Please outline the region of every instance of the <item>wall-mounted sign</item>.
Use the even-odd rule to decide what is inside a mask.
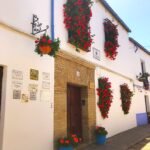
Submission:
[[[42,84],[42,88],[45,89],[50,89],[50,82],[43,81]]]
[[[100,50],[97,49],[93,47],[93,57],[98,60],[100,60]]]
[[[41,101],[45,101],[46,102],[50,101],[50,91],[48,90],[42,90],[40,93],[40,97]]]
[[[28,96],[27,94],[22,94],[21,99],[22,102],[28,102],[29,101]]]
[[[13,90],[13,99],[21,99],[21,90]]]
[[[12,88],[14,89],[21,90],[23,85],[23,83],[22,82],[17,80],[18,81],[12,81]]]
[[[12,70],[12,79],[23,80],[23,72],[18,70]]]
[[[35,35],[41,32],[46,32],[48,30],[49,26],[47,25],[45,29],[42,29],[42,23],[39,22],[39,17],[38,19],[37,15],[33,14],[33,22],[31,23],[32,25],[32,34]]]
[[[37,96],[38,88],[38,84],[29,84],[29,88],[30,96],[30,100],[37,100]]]
[[[45,80],[49,81],[50,79],[50,73],[43,72],[42,75],[42,79]]]
[[[29,84],[29,91],[36,92],[38,91],[38,84]]]
[[[30,69],[30,79],[33,80],[38,80],[39,76],[39,71],[34,69]]]
[[[30,91],[30,100],[37,100],[37,92],[33,91]]]

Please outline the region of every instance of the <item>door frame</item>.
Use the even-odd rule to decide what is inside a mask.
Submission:
[[[3,68],[4,67],[0,66],[0,122],[1,120],[1,115],[2,101],[2,95],[3,81]]]
[[[87,61],[83,61],[83,59],[77,58],[70,54],[65,52],[60,52],[55,60],[55,71],[54,76],[55,74],[54,95],[54,139],[56,140],[61,137],[66,136],[67,136],[67,85],[68,83],[72,83],[78,86],[81,86],[81,91],[82,89],[81,95],[82,95],[81,99],[84,104],[82,108],[82,131],[83,137],[86,142],[92,142],[95,138],[93,134],[94,130],[94,126],[96,126],[96,107],[95,109],[96,104],[95,85],[95,65],[92,64]],[[77,76],[77,71],[79,71],[81,76]],[[91,88],[90,83],[94,84]]]
[[[4,126],[5,114],[5,110],[6,96],[6,88],[7,74],[7,66],[0,65],[2,68],[3,66],[3,71],[2,84],[1,99],[1,110],[0,114],[1,112],[0,116],[1,114],[0,129],[0,150],[3,149],[3,144],[4,130]]]

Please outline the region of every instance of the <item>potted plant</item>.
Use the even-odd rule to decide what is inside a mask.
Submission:
[[[145,72],[143,73],[141,73],[137,76],[135,77],[141,82],[142,82],[146,80],[150,75],[149,73]]]
[[[36,45],[36,47],[35,52],[36,52],[42,56],[44,55],[42,54],[47,54],[51,56],[54,56],[55,58],[56,53],[59,49],[59,45],[60,43],[59,39],[51,40],[49,36],[45,34],[43,35],[35,41]]]
[[[57,144],[58,150],[73,150],[73,148],[78,146],[79,144],[80,142],[81,144],[81,137],[80,139],[77,135],[73,134],[73,135],[66,137],[58,139]]]
[[[106,142],[106,136],[108,133],[104,127],[101,127],[97,126],[95,131],[96,135],[96,143],[99,144],[105,144]]]

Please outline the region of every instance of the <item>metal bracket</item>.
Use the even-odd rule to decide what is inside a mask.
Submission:
[[[32,25],[32,33],[30,34],[36,35],[37,34],[45,31],[46,34],[47,30],[48,28],[49,30],[49,26],[47,24],[46,29],[42,29],[42,23],[39,23],[39,17],[38,19],[37,15],[33,14],[33,22],[31,23]]]

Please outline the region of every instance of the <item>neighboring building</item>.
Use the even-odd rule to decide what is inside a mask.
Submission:
[[[65,27],[64,23],[63,6],[67,0],[59,0],[59,2],[53,0],[49,1],[48,0],[43,3],[32,0],[20,1],[16,0],[12,2],[7,0],[3,0],[0,9],[0,81],[1,107],[0,130],[0,150],[48,150],[52,150],[54,146],[54,140],[60,137],[65,136],[71,132],[75,132],[81,135],[84,139],[85,143],[91,143],[93,140],[93,131],[96,125],[103,125],[108,131],[108,137],[109,137],[139,125],[143,125],[148,123],[147,117],[150,112],[150,90],[145,90],[142,86],[147,86],[149,81],[143,83],[138,81],[137,77],[141,73],[150,73],[150,52],[133,39],[128,37],[128,33],[132,31],[128,27],[104,0],[93,0],[92,13],[93,15],[90,22],[91,32],[94,36],[93,38],[94,42],[91,47],[91,52],[86,52],[82,50],[78,53],[72,44],[68,44],[68,32]],[[42,57],[34,52],[35,46],[34,41],[38,35],[34,36],[31,34],[32,30],[31,24],[34,13],[39,17],[39,22],[43,23],[42,28],[49,24],[50,28],[47,32],[52,36],[59,37],[61,43],[59,52],[55,58],[45,55]],[[98,86],[98,77],[108,77],[112,85],[114,99],[109,112],[109,118],[103,119],[97,106],[98,97],[96,93]],[[110,20],[117,26],[119,35],[118,38],[119,48],[117,49],[118,53],[116,60],[113,61],[105,57],[104,48],[104,42],[105,38],[104,31],[103,22],[106,17]],[[120,92],[119,86],[126,82],[134,93],[129,115],[124,115],[121,107]],[[38,79],[32,80],[31,69],[34,69],[36,77],[38,73]],[[28,97],[28,103],[22,96]]]

